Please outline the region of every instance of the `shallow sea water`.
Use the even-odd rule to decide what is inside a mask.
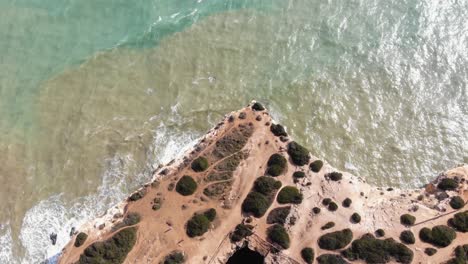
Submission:
[[[245,105],[253,99],[263,102],[296,140],[309,147],[312,152],[335,166],[361,176],[380,186],[416,187],[446,169],[468,160],[468,101],[467,91],[468,69],[468,1],[414,1],[352,0],[331,1],[302,0],[280,1],[126,1],[82,0],[0,1],[0,199],[0,263],[37,263],[58,253],[69,238],[70,228],[101,214],[150,177],[151,170],[159,164],[170,161],[229,112]],[[58,234],[57,245],[52,246],[48,236],[53,232]]]

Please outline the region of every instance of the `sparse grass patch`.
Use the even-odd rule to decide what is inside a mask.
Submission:
[[[309,151],[304,147],[294,141],[293,141],[288,144],[287,149],[288,147],[287,151],[292,160],[295,165],[302,166],[308,163],[310,159]]]
[[[277,244],[283,248],[285,249],[289,248],[290,244],[290,239],[288,234],[283,226],[278,224],[275,224],[267,229],[267,236],[270,241]]]
[[[193,194],[196,190],[198,185],[197,184],[193,178],[187,175],[186,175],[182,177],[181,178],[177,183],[176,186],[176,191],[180,194],[184,196],[188,196]]]

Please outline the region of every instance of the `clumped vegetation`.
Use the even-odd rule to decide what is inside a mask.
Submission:
[[[268,198],[264,195],[263,194],[256,191],[251,191],[247,196],[243,202],[242,205],[242,211],[245,213],[250,213],[254,216],[258,218],[262,217],[266,212],[271,203],[270,202]]]
[[[187,223],[187,225],[186,232],[189,237],[193,237],[200,236],[207,232],[210,226],[210,223],[215,219],[216,215],[216,211],[214,209],[210,209],[201,214],[195,214]]]
[[[331,180],[334,181],[340,181],[342,178],[342,173],[336,172],[332,172],[325,175],[326,178]]]
[[[272,155],[271,155],[268,161],[267,166],[267,173],[272,176],[278,176],[282,174],[285,170],[287,166],[287,162],[286,158],[283,155],[276,153]]]
[[[400,236],[400,240],[406,244],[414,244],[415,242],[415,238],[414,234],[410,231],[408,230],[404,230],[406,231],[401,232]]]
[[[182,177],[181,178],[177,183],[176,186],[176,191],[180,194],[184,196],[188,196],[193,194],[196,190],[197,188],[197,184],[193,178],[187,175],[186,175]]]
[[[421,229],[419,235],[420,239],[424,242],[429,243],[435,246],[440,247],[446,247],[451,244],[451,243],[456,237],[456,232],[451,228],[447,226],[441,225],[437,225],[432,228],[432,230],[426,227]]]
[[[400,223],[406,226],[410,226],[414,225],[414,224],[416,220],[416,218],[412,215],[408,214],[404,214],[400,216]]]
[[[255,182],[254,183],[254,190],[264,195],[269,196],[275,194],[276,191],[280,188],[281,188],[281,182],[276,180],[273,178],[265,176],[260,176],[262,177],[257,178]]]
[[[283,188],[282,188],[279,193],[277,199],[278,203],[282,204],[286,204],[290,203],[295,204],[299,204],[302,202],[303,196],[297,188],[293,186],[287,186]]]
[[[464,244],[466,245],[461,245],[456,247],[454,251],[454,253],[455,257],[451,259],[446,263],[449,264],[464,264],[468,263],[468,244]]]
[[[343,259],[344,258],[339,255],[331,254],[322,254],[324,255],[320,255],[317,259],[317,262],[320,264],[348,264],[348,262]]]
[[[455,209],[460,209],[464,207],[465,203],[462,197],[458,196],[453,196],[455,197],[452,197],[449,203],[452,208]]]
[[[138,213],[134,212],[131,212],[127,214],[121,222],[116,224],[112,227],[112,231],[115,231],[127,226],[131,226],[135,225],[139,223],[141,219],[141,217]]]
[[[338,209],[338,205],[334,202],[330,202],[328,205],[328,210],[334,212],[332,211],[336,211]]]
[[[283,136],[285,137],[288,136],[288,135],[285,130],[283,126],[279,124],[271,124],[270,129],[270,130],[274,135],[278,137]]]
[[[85,233],[81,232],[76,236],[74,244],[75,247],[79,247],[84,244],[84,243],[88,237],[89,236]]]
[[[294,177],[292,178],[300,179],[298,178],[303,178],[305,177],[305,173],[302,171],[297,171],[295,172],[294,172],[292,176]]]
[[[353,234],[351,230],[347,228],[340,231],[337,231],[325,234],[318,238],[318,244],[320,248],[330,250],[334,250],[341,249],[345,247],[352,241],[353,235]]]
[[[153,202],[152,209],[155,210],[155,211],[160,209],[162,205],[163,201],[163,199],[159,197],[158,197],[154,199]]]
[[[252,106],[252,109],[255,111],[261,111],[265,110],[264,106],[260,103],[259,102],[255,102]]]
[[[343,200],[342,205],[342,206],[346,208],[350,207],[350,206],[352,202],[353,201],[349,198],[347,198]]]
[[[174,251],[172,252],[164,258],[164,260],[163,264],[181,264],[185,262],[185,258],[184,254],[180,251]]]
[[[141,189],[131,195],[128,199],[130,201],[136,201],[141,199],[145,196],[146,192],[146,190],[145,189]]]
[[[321,211],[322,210],[318,207],[314,207],[312,210],[314,214],[319,214]]]
[[[285,249],[289,248],[290,244],[290,239],[288,234],[283,226],[278,224],[276,224],[267,229],[267,236],[270,241],[277,244],[283,248]]]
[[[327,206],[333,201],[329,198],[325,198],[322,200],[322,204],[325,206]]]
[[[304,147],[294,141],[293,141],[289,143],[287,147],[287,151],[292,160],[295,165],[302,166],[308,163],[310,159],[309,151]]]
[[[353,213],[351,216],[351,221],[354,223],[360,223],[361,221],[361,216],[357,213]]]
[[[437,249],[433,248],[425,248],[424,253],[429,256],[432,256],[437,253]]]
[[[320,171],[323,166],[323,161],[319,160],[316,160],[310,164],[309,167],[311,171],[316,173]]]
[[[301,250],[301,255],[304,261],[308,264],[312,264],[314,259],[315,254],[313,249],[309,247],[306,247]]]
[[[272,210],[270,212],[267,217],[267,224],[279,224],[284,225],[286,222],[286,220],[290,212],[291,208],[290,206],[285,206],[287,207],[279,207]]]
[[[193,171],[197,172],[201,172],[206,170],[209,166],[209,164],[207,158],[201,156],[197,158],[191,163],[191,167]]]
[[[250,236],[254,233],[252,231],[254,227],[252,225],[238,224],[235,229],[233,233],[231,234],[231,238],[230,236],[232,242],[238,242],[245,238],[246,237]]]
[[[468,210],[466,211],[455,214],[453,218],[449,219],[449,225],[450,225],[458,231],[461,232],[468,232]]]
[[[377,229],[375,232],[375,233],[377,237],[381,237],[385,236],[385,231],[382,229]]]
[[[335,224],[334,222],[327,222],[323,227],[322,225],[321,230],[324,230],[332,228],[336,225]]]
[[[127,255],[133,247],[136,241],[137,227],[130,227],[130,228],[126,228],[120,231],[110,238],[104,241],[96,242],[87,247],[84,251],[80,256],[78,263],[79,264],[99,263],[100,264],[116,264],[123,263]]]
[[[231,188],[233,181],[231,180],[232,181],[219,182],[208,185],[203,191],[204,192],[202,193],[211,198],[218,198],[222,196],[224,194]]]
[[[342,252],[343,256],[352,261],[358,260],[362,260],[368,263],[387,263],[393,260],[400,263],[411,263],[413,258],[414,254],[408,247],[401,243],[399,243],[394,240],[390,238],[385,240],[377,239],[371,234],[367,234],[358,239],[353,241],[351,247]]]
[[[444,190],[455,190],[458,186],[458,182],[456,180],[449,178],[445,178],[441,180],[437,186],[439,189]]]
[[[241,150],[245,145],[253,133],[253,127],[246,125],[239,125],[239,127],[234,129],[219,140],[215,143],[215,147],[212,152],[213,156],[219,159],[229,156]]]

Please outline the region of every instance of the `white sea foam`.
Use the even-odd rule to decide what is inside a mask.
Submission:
[[[0,263],[12,263],[12,253],[13,243],[10,225],[8,223],[6,224],[0,224]]]

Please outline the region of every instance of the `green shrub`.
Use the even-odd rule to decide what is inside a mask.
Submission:
[[[333,172],[326,174],[325,177],[333,181],[340,181],[342,178],[342,173],[336,172]]]
[[[342,205],[342,206],[346,208],[350,207],[350,206],[352,202],[353,201],[349,198],[347,198],[343,200]]]
[[[209,166],[208,161],[205,157],[199,156],[201,157],[196,158],[191,164],[191,168],[196,172],[200,172],[205,171],[208,167]]]
[[[314,207],[312,210],[314,214],[319,214],[321,211],[322,210],[318,207]]]
[[[449,219],[449,224],[458,231],[461,232],[468,232],[468,210],[466,211],[455,214],[453,218]]]
[[[127,255],[133,247],[136,241],[137,234],[137,227],[129,227],[131,228],[126,228],[113,235],[112,237],[104,241],[96,242],[87,247],[81,255],[77,263],[80,264],[98,263],[103,264],[116,264],[123,263]]]
[[[330,254],[325,254],[321,255],[317,258],[317,262],[320,264],[349,264],[348,262],[343,259],[340,255]]]
[[[413,244],[415,243],[415,239],[414,235],[411,231],[407,230],[406,230],[402,232],[401,232],[400,236],[400,240],[406,244]]]
[[[321,230],[324,230],[332,228],[336,225],[335,224],[334,222],[327,222],[323,227],[322,225]]]
[[[377,237],[381,237],[385,236],[385,231],[383,229],[379,229],[375,231]]]
[[[277,199],[278,203],[283,204],[291,203],[295,204],[299,204],[302,202],[303,196],[296,187],[292,186],[287,186],[283,188],[282,188],[279,193]]]
[[[361,216],[357,213],[353,213],[351,217],[351,221],[354,223],[360,223],[361,219]]]
[[[257,178],[255,182],[254,183],[254,190],[264,195],[269,196],[276,192],[281,186],[281,182],[280,181],[276,181],[274,178],[265,176],[260,176],[262,177]]]
[[[336,211],[338,209],[338,205],[334,202],[330,202],[328,206],[328,210],[334,212],[332,211]]]
[[[451,243],[456,237],[456,232],[451,228],[447,226],[440,225],[432,227],[432,230],[428,228],[422,228],[420,231],[419,235],[420,239],[424,242],[429,243],[435,246],[441,247],[445,247],[451,244]]]
[[[197,184],[193,178],[189,176],[186,175],[182,177],[181,178],[177,183],[176,186],[176,191],[180,194],[184,196],[188,196],[193,194],[196,190],[197,188]]]
[[[272,124],[270,127],[271,132],[276,136],[278,137],[283,136],[285,137],[288,136],[288,135],[285,130],[283,126],[279,124]]]
[[[408,226],[410,226],[414,225],[414,224],[416,220],[417,219],[413,216],[409,214],[404,214],[400,216],[400,220],[401,224]]]
[[[424,251],[426,255],[431,256],[432,256],[437,253],[437,249],[433,248],[425,248],[425,249]]]
[[[115,231],[122,228],[127,226],[131,226],[135,225],[139,223],[141,219],[141,217],[138,213],[134,212],[131,212],[127,214],[122,221],[122,222],[116,224],[112,227],[112,231]]]
[[[181,264],[185,262],[185,257],[183,253],[179,251],[174,251],[172,252],[164,258],[164,260],[163,264]]]
[[[74,244],[75,247],[79,247],[84,244],[84,243],[88,237],[89,236],[85,233],[81,232],[76,236]]]
[[[296,178],[303,178],[305,177],[305,173],[301,171],[297,171],[293,173],[293,177]]]
[[[454,251],[454,253],[455,257],[448,261],[447,264],[464,264],[468,263],[468,244],[464,244],[466,245],[461,245],[456,247]]]
[[[217,214],[215,209],[213,208],[207,210],[202,214],[211,222],[215,219]]]
[[[209,228],[210,224],[210,220],[203,214],[195,214],[187,223],[187,225],[186,232],[189,237],[193,237],[200,236],[207,232]]]
[[[279,207],[272,210],[270,212],[268,215],[267,220],[267,224],[281,224],[281,225],[285,224],[287,218],[290,212],[291,207],[289,206],[285,206],[287,207]]]
[[[327,206],[333,201],[329,198],[325,198],[322,200],[322,204],[325,206]]]
[[[265,110],[264,106],[260,103],[259,102],[255,102],[252,106],[252,109],[255,111],[261,111]]]
[[[245,238],[246,237],[250,236],[254,233],[252,232],[253,226],[250,225],[238,224],[235,229],[233,233],[231,235],[231,241],[234,242],[238,242]]]
[[[449,178],[445,178],[441,180],[437,186],[439,189],[446,190],[455,190],[458,186],[458,182],[453,179]]]
[[[242,204],[242,211],[245,213],[249,213],[258,218],[263,216],[266,212],[269,206],[270,206],[270,202],[266,196],[261,193],[254,191],[253,191],[249,193],[245,199]]]
[[[353,234],[351,230],[347,228],[340,231],[337,231],[325,234],[318,238],[318,244],[320,248],[330,250],[334,250],[341,249],[345,247],[352,241],[353,235]]]
[[[308,163],[310,159],[309,152],[308,150],[299,144],[293,141],[289,143],[287,147],[288,147],[287,151],[292,160],[295,165],[302,166]]]
[[[284,172],[287,166],[287,162],[286,158],[283,155],[276,153],[272,155],[271,155],[268,161],[267,166],[267,173],[272,176],[278,176]]]
[[[267,236],[270,241],[277,244],[283,248],[285,249],[289,248],[290,244],[290,239],[288,234],[283,226],[278,224],[276,224],[267,229]]]
[[[366,234],[359,239],[353,241],[351,247],[341,253],[346,257],[351,260],[355,260],[359,259],[364,261],[367,263],[386,263],[392,260],[402,263],[411,263],[414,255],[412,251],[408,247],[401,243],[399,243],[392,239],[387,239],[383,240],[374,238],[374,236],[370,234]]]
[[[311,171],[316,173],[320,171],[323,166],[323,161],[319,160],[316,160],[310,164],[309,167]]]
[[[304,261],[308,264],[312,264],[314,259],[314,250],[312,248],[308,247],[301,249],[301,255]]]
[[[465,203],[462,197],[458,196],[455,196],[451,198],[450,203],[449,203],[452,208],[455,209],[459,209],[464,207]]]
[[[141,189],[136,192],[132,194],[131,195],[128,199],[130,201],[135,201],[139,200],[144,197],[145,193],[146,195],[146,191],[145,189]]]

